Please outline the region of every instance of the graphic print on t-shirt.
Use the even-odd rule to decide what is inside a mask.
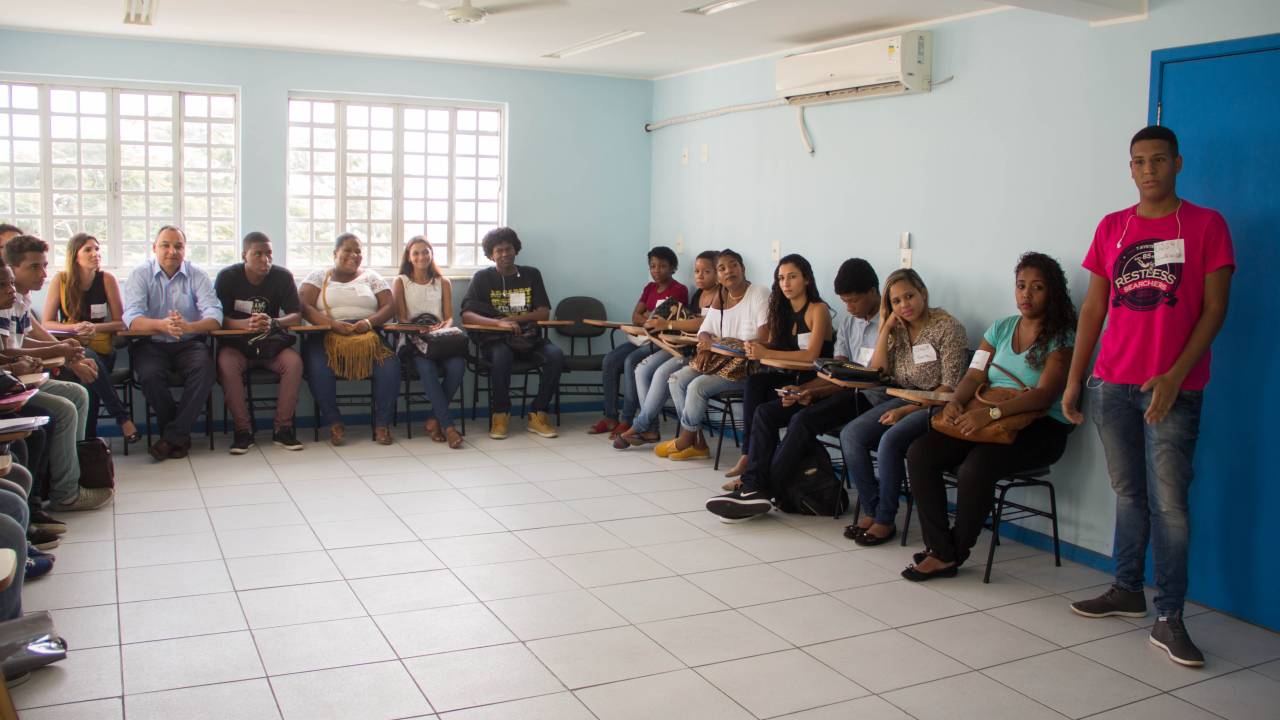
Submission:
[[[238,312],[242,312],[248,314],[262,314],[267,312],[268,304],[268,299],[260,295],[245,299],[238,299],[234,301],[234,309]]]
[[[1164,241],[1157,239],[1149,239],[1129,246],[1115,260],[1112,272],[1113,293],[1112,300],[1113,307],[1122,305],[1134,311],[1151,311],[1163,304],[1172,306],[1177,303],[1176,293],[1181,282],[1184,262],[1173,262],[1157,265],[1155,249],[1156,244]]]
[[[504,316],[520,314],[529,311],[533,296],[532,287],[510,287],[506,289],[496,288],[489,291],[489,304],[497,311]]]

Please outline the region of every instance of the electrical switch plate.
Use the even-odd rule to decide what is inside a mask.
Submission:
[[[910,241],[911,237],[910,232],[903,232],[900,237],[900,249],[910,249],[911,247]]]
[[[677,234],[676,236],[674,249],[677,254],[682,252],[684,247],[683,238],[683,234]]]
[[[900,250],[900,268],[912,268],[912,257],[913,251],[909,248],[904,248]]]
[[[689,163],[689,149],[686,145],[682,150],[681,157],[681,165],[686,167]]]
[[[780,260],[780,241],[774,240],[771,244],[771,256],[774,261]]]
[[[705,163],[709,161],[709,148],[708,144],[700,144],[700,158],[701,162]]]

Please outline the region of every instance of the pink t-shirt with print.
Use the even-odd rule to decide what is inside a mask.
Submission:
[[[1107,215],[1100,223],[1082,267],[1109,280],[1110,287],[1108,316],[1093,374],[1109,383],[1140,385],[1171,368],[1183,350],[1203,308],[1205,276],[1218,269],[1235,266],[1231,238],[1227,224],[1219,212],[1183,201],[1177,212],[1155,220],[1137,216],[1135,206]],[[1202,390],[1209,381],[1211,355],[1208,350],[1184,379],[1181,390]]]

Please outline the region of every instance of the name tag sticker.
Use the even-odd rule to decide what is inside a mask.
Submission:
[[[1169,240],[1154,243],[1154,265],[1164,265],[1185,263],[1185,257],[1184,240],[1180,238]]]
[[[797,345],[800,350],[807,350],[810,346],[810,344],[812,333],[801,333],[797,335]]]
[[[234,300],[234,308],[237,312],[241,312],[249,314],[253,314],[254,304],[252,300]]]
[[[90,304],[90,318],[95,320],[108,317],[108,306],[105,302],[98,304]]]
[[[513,309],[523,309],[526,304],[526,296],[524,292],[512,292],[509,296],[509,306]]]
[[[991,354],[989,351],[981,350],[977,350],[974,354],[972,361],[969,367],[972,369],[981,371],[986,369],[988,361],[990,360]]]
[[[875,349],[863,347],[858,349],[856,354],[855,361],[856,363],[865,367],[869,366]]]
[[[913,354],[913,359],[916,365],[937,361],[937,355],[936,351],[932,345],[927,343],[923,343],[918,345],[913,346],[912,350]]]

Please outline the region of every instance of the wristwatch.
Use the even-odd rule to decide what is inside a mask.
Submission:
[[[992,406],[989,410],[989,415],[992,421],[1001,419],[1002,415],[1002,411],[997,407]]]

